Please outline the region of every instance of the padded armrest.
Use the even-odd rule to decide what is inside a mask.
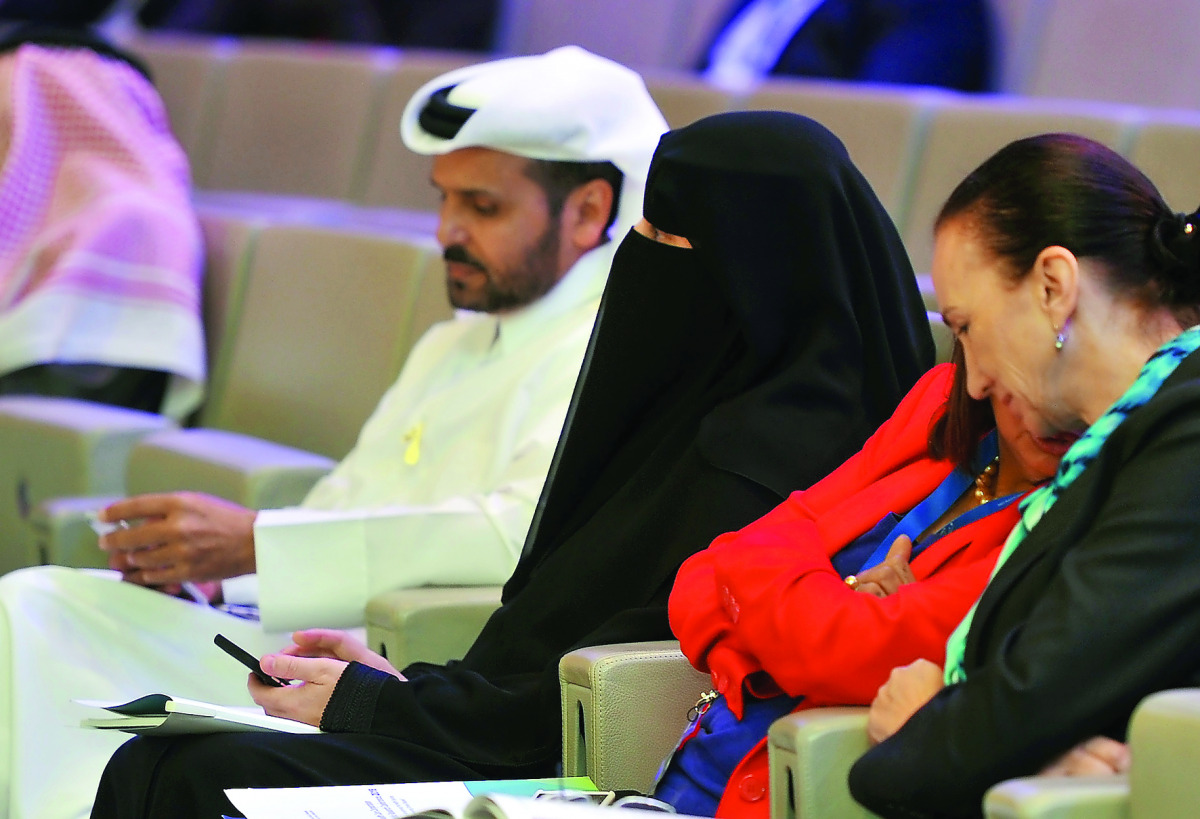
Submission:
[[[1005,781],[989,789],[984,800],[985,816],[989,819],[1129,819],[1129,784],[1126,776],[1081,777],[1026,777]],[[1145,815],[1158,817],[1158,813]]]
[[[1132,758],[1130,777],[1131,816],[1170,819],[1195,816],[1200,802],[1200,724],[1200,689],[1190,688],[1158,692],[1144,699],[1132,716],[1129,736]]]
[[[366,612],[368,645],[384,654],[395,667],[402,669],[414,662],[444,663],[453,659],[460,659],[476,638],[491,615],[500,606],[501,586],[431,586],[396,590],[379,594],[368,601]]]
[[[590,647],[570,652],[560,660],[559,671],[563,712],[563,759],[565,776],[588,776],[602,789],[648,791],[660,764],[679,739],[687,723],[687,714],[703,693],[711,689],[710,675],[694,670],[673,640]]]
[[[29,522],[34,538],[40,563],[80,568],[108,568],[107,554],[98,548],[98,536],[91,526],[87,515],[97,512],[123,496],[86,496],[84,497],[57,498],[39,504],[31,513]]]
[[[853,800],[848,788],[847,778],[850,767],[869,747],[866,729],[867,709],[863,707],[811,708],[775,720],[769,731],[771,817],[778,819],[851,819],[875,816]]]
[[[28,396],[7,396],[0,399],[0,510],[0,573],[40,562],[34,535],[27,522],[32,509],[43,502],[57,497],[123,493],[127,460],[132,446],[145,435],[175,427],[173,422],[163,416],[79,400]]]
[[[214,429],[167,430],[147,436],[133,447],[129,455],[125,486],[130,494],[186,490],[210,493],[253,509],[288,507],[300,503],[313,484],[333,468],[336,463],[330,458],[245,435]]]
[[[1094,777],[1028,777],[1002,783],[989,790],[985,800],[986,815],[991,819],[1178,819],[1195,816],[1200,799],[1200,779],[1195,775],[1200,766],[1200,689],[1177,689],[1152,694],[1140,703],[1131,720],[1129,738],[1133,765],[1128,776]]]

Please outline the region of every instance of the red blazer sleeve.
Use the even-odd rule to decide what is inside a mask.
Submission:
[[[1015,522],[1015,507],[972,524],[938,541],[913,562],[916,578],[938,577],[908,587],[883,600],[848,590],[828,558],[891,511],[905,513],[931,492],[950,471],[951,463],[929,459],[926,444],[929,426],[943,405],[954,373],[948,364],[926,374],[858,454],[808,490],[796,492],[769,514],[741,530],[718,538],[708,549],[688,559],[678,575],[670,600],[671,624],[684,652],[698,669],[711,671],[716,688],[725,694],[735,712],[740,713],[743,684],[750,675],[764,670],[782,690],[822,703],[868,702],[891,668],[921,656],[940,659],[946,637],[981,591],[1005,535]]]

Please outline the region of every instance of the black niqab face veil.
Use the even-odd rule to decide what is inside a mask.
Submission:
[[[688,238],[693,248],[668,247],[631,232],[618,250],[572,409],[526,550],[531,555],[580,527],[652,461],[668,460],[694,446],[707,468],[731,471],[781,497],[824,476],[858,448],[934,360],[928,322],[905,251],[890,218],[835,136],[811,119],[777,112],[739,112],[711,117],[663,136],[650,168],[643,212],[656,228]],[[638,505],[654,506],[654,492],[636,499]],[[662,509],[658,515],[687,515],[688,509]],[[695,503],[722,504],[718,496]]]
[[[679,564],[718,536],[762,516],[793,490],[808,487],[856,451],[933,361],[933,346],[915,278],[889,218],[837,139],[816,122],[794,115],[764,111],[714,116],[663,136],[651,165],[644,213],[657,228],[689,238],[692,249],[666,246],[631,232],[618,249],[566,425],[521,561],[505,588],[505,602],[463,661],[470,666],[509,674],[544,663],[546,689],[556,686],[551,668],[560,654],[577,645],[669,638],[665,602]],[[545,690],[547,710],[558,694]]]
[[[647,219],[661,230],[686,236],[745,334],[750,376],[738,386],[741,396],[714,408],[706,419],[700,444],[710,460],[784,494],[807,485],[796,472],[796,462],[812,458],[833,468],[822,448],[843,449],[847,438],[859,439],[883,422],[912,383],[933,364],[933,351],[926,314],[908,259],[894,224],[838,139],[821,125],[802,117],[774,111],[712,117],[663,137],[650,168],[644,210]]]

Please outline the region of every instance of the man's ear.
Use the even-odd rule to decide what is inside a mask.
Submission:
[[[1060,246],[1050,246],[1043,249],[1036,258],[1032,271],[1039,307],[1045,311],[1053,327],[1061,328],[1074,313],[1079,299],[1080,265],[1078,258],[1069,250]]]
[[[615,205],[613,188],[607,181],[597,178],[578,186],[567,195],[562,211],[562,222],[563,236],[581,253],[586,252],[607,241],[606,230],[610,215]]]

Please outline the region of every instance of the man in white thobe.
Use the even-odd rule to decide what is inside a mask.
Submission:
[[[71,817],[86,814],[104,763],[125,736],[80,728],[73,698],[121,700],[156,691],[200,700],[249,704],[243,672],[211,643],[218,631],[258,655],[288,643],[279,632],[307,626],[361,625],[367,597],[390,588],[435,583],[500,584],[517,561],[564,420],[616,242],[638,218],[649,159],[665,124],[637,74],[572,46],[539,56],[508,59],[452,71],[418,91],[404,112],[400,130],[410,149],[435,156],[431,180],[443,196],[438,235],[447,259],[447,288],[459,315],[427,332],[365,427],[355,448],[298,508],[255,512],[208,496],[185,493],[134,497],[109,506],[104,517],[134,523],[101,539],[126,579],[52,566],[23,570],[0,578],[0,608],[10,628],[0,630],[0,688],[10,699],[0,718],[0,795],[11,817]],[[258,603],[262,625],[144,587],[220,579],[225,603]]]
[[[184,494],[143,496],[113,504],[105,519],[146,521],[101,540],[128,580],[153,586],[241,577],[222,584],[225,603],[257,604],[267,629],[359,625],[367,598],[382,590],[428,584],[500,584],[516,564],[565,416],[616,243],[638,217],[647,161],[665,125],[637,74],[575,47],[460,69],[430,82],[410,100],[400,124],[405,144],[417,152],[435,155],[432,182],[443,195],[438,237],[447,258],[448,293],[460,316],[431,329],[414,349],[398,381],[365,425],[355,449],[297,508],[253,512],[210,497]]]

